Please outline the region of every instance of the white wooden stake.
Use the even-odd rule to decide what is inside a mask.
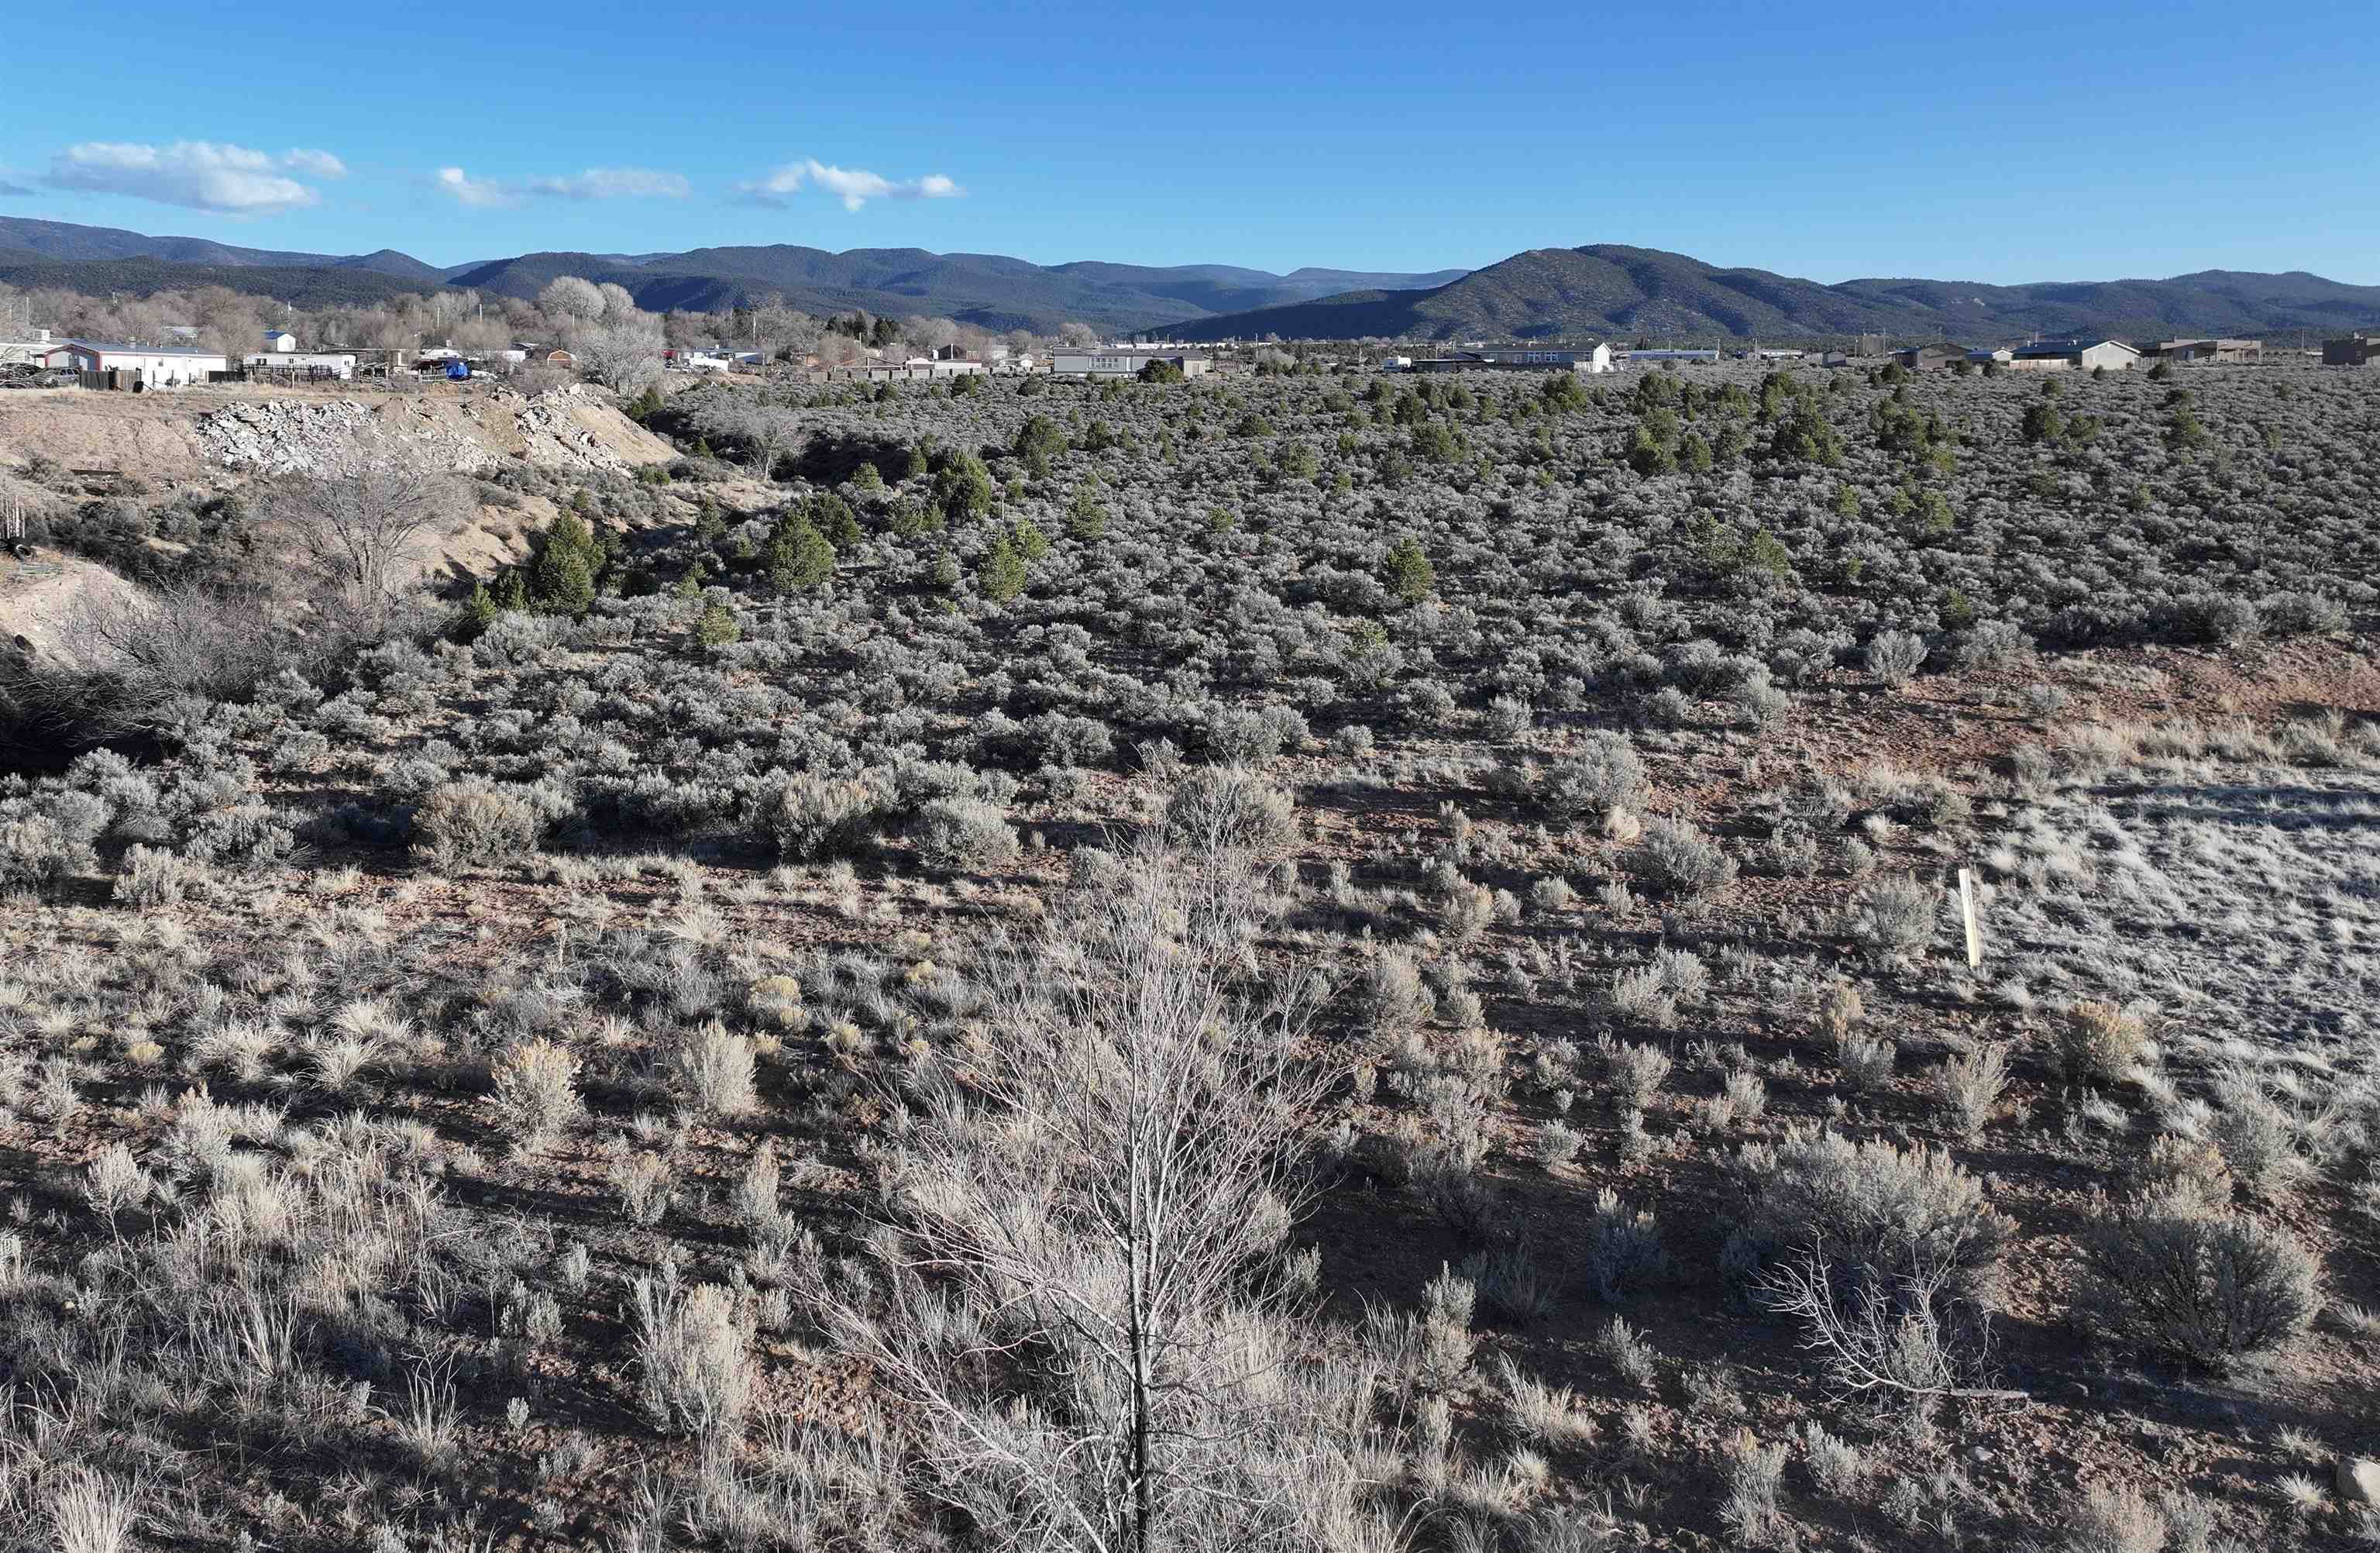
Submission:
[[[1982,945],[1973,876],[1971,870],[1961,867],[1958,874],[1959,889],[1965,932],[1966,952],[1971,969],[1980,969],[1982,959]]]

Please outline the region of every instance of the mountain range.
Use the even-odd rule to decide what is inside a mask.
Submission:
[[[638,255],[540,252],[439,268],[393,250],[345,256],[242,248],[209,240],[18,218],[0,218],[0,280],[14,285],[140,292],[212,285],[310,306],[328,300],[364,301],[396,291],[422,293],[447,285],[527,299],[564,274],[625,286],[647,310],[714,310],[756,302],[773,293],[805,312],[947,316],[984,329],[1053,332],[1062,322],[1078,321],[1112,330],[1149,330],[1184,319],[1309,301],[1359,287],[1382,293],[1439,287],[1465,273],[1456,268],[1413,275],[1306,267],[1286,275],[1229,265],[1135,266],[1089,261],[1047,266],[996,255],[930,252],[917,249],[827,251],[790,245],[715,248]]]
[[[1191,339],[1381,337],[1430,340],[1624,336],[1678,340],[1716,336],[1791,338],[1876,333],[1904,339],[2003,340],[2029,334],[2158,337],[2339,330],[2380,320],[2380,287],[2350,286],[2301,272],[2278,274],[2208,271],[2168,278],[2002,286],[1919,279],[1859,279],[1829,285],[1755,269],[1717,267],[1685,255],[1644,248],[1601,244],[1529,251],[1430,289],[1357,289],[1315,300],[1184,321],[1180,332]]]
[[[1390,274],[1307,267],[1285,275],[1227,265],[1140,266],[1086,261],[1045,266],[998,255],[860,249],[839,253],[792,245],[707,248],[660,253],[537,252],[438,268],[393,249],[346,256],[237,247],[210,240],[19,218],[0,218],[0,283],[103,293],[218,286],[307,306],[366,302],[453,287],[528,299],[563,274],[625,286],[647,310],[714,310],[777,296],[804,312],[947,316],[984,329],[1052,332],[1063,322],[1196,339],[1392,337],[1425,341],[1615,337],[1679,340],[1717,336],[1796,339],[1874,333],[1900,338],[1996,342],[2031,334],[2095,333],[2130,337],[2342,331],[2380,322],[2380,287],[2345,285],[2308,274],[2209,271],[2161,279],[1997,285],[1919,279],[1858,279],[1829,285],[1755,269],[1717,267],[1682,254],[1611,244],[1527,251],[1477,271]]]

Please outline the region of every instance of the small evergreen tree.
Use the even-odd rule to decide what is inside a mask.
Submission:
[[[780,520],[772,531],[767,556],[771,583],[780,593],[816,591],[832,577],[835,556],[833,547],[805,515],[790,514]]]
[[[1071,502],[1065,521],[1065,529],[1070,538],[1084,543],[1095,541],[1104,536],[1109,520],[1106,507],[1099,501],[1095,487],[1087,483],[1078,487]]]
[[[983,517],[990,511],[998,493],[982,460],[970,451],[938,454],[933,460],[934,473],[933,501],[947,521],[957,522]]]
[[[740,623],[733,610],[723,604],[712,603],[703,609],[695,626],[694,638],[699,647],[712,651],[739,641],[741,634]]]
[[[465,604],[455,634],[458,640],[468,642],[475,640],[492,625],[502,611],[500,606],[484,581],[475,581],[472,591]]]
[[[527,593],[531,606],[540,612],[577,617],[584,615],[597,595],[597,579],[603,561],[603,550],[577,513],[576,502],[573,510],[561,515],[548,527],[530,569]]]
[[[978,589],[983,597],[996,603],[1003,603],[1022,593],[1026,581],[1025,563],[1005,535],[994,539],[978,568]]]
[[[1408,535],[1399,539],[1390,551],[1385,563],[1383,581],[1394,597],[1406,604],[1417,603],[1429,593],[1435,583],[1434,567],[1417,540]]]

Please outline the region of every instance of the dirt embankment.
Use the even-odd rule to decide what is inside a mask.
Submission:
[[[393,392],[341,385],[330,389],[230,387],[140,396],[67,389],[0,394],[0,515],[55,505],[55,490],[19,475],[38,459],[65,470],[143,483],[154,493],[242,490],[294,476],[336,478],[384,460],[433,471],[487,478],[518,463],[568,477],[623,472],[675,457],[672,445],[632,422],[605,390],[575,385],[527,396],[492,382]],[[0,555],[0,646],[18,635],[44,655],[57,652],[56,627],[84,599],[138,593],[106,568],[45,550],[28,561]],[[555,514],[549,497],[528,494],[468,503],[428,538],[418,564],[442,586],[485,575],[528,554],[533,534]]]
[[[67,468],[134,476],[172,488],[190,482],[231,486],[249,477],[291,474],[339,475],[380,458],[395,458],[457,473],[485,475],[513,460],[561,471],[618,471],[674,457],[670,445],[628,420],[607,392],[576,385],[529,397],[494,384],[419,391],[215,390],[139,396],[67,389],[0,395],[0,464],[23,465],[37,455]]]
[[[50,661],[73,655],[68,647],[73,617],[84,608],[125,604],[139,596],[139,588],[98,563],[42,547],[13,547],[0,551],[0,650],[14,650]]]

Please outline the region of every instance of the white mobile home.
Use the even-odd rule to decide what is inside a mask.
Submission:
[[[220,353],[187,349],[72,340],[66,343],[72,370],[87,373],[116,373],[124,374],[123,387],[150,388],[207,383],[210,373],[229,371],[228,358]]]
[[[1212,369],[1211,358],[1136,348],[1094,348],[1087,349],[1062,349],[1053,353],[1051,370],[1056,375],[1076,375],[1096,378],[1132,377],[1155,361],[1171,362],[1187,377],[1202,376]]]
[[[357,360],[355,354],[341,352],[305,352],[275,350],[244,357],[244,365],[252,372],[280,373],[300,378],[350,380],[355,376]]]

